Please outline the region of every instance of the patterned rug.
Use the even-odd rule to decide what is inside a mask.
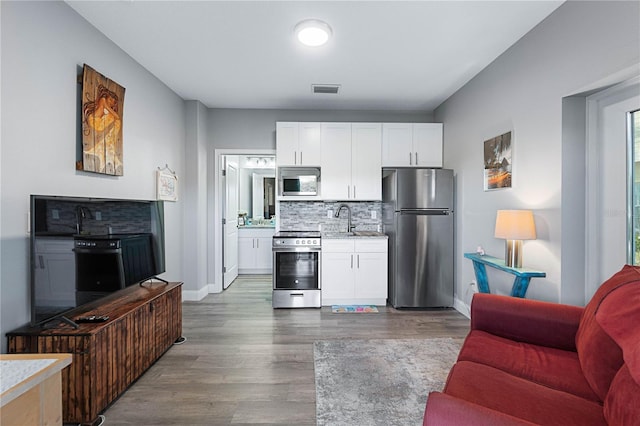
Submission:
[[[442,389],[450,369],[456,360],[462,341],[449,338],[428,339],[380,340],[339,340],[314,342],[317,426],[391,425],[406,426],[421,425],[427,396],[430,391]]]
[[[332,305],[332,313],[379,313],[378,308],[374,305]]]

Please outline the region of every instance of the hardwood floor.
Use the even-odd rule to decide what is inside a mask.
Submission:
[[[210,294],[200,302],[185,302],[183,306],[183,334],[188,340],[183,344],[174,346],[115,402],[105,413],[107,425],[241,425],[246,424],[315,425],[315,389],[312,343],[317,340],[338,339],[396,339],[440,337],[465,337],[469,328],[469,320],[454,310],[418,311],[400,311],[384,306],[378,314],[333,314],[328,306],[321,309],[271,309],[271,276],[241,276],[222,294]]]

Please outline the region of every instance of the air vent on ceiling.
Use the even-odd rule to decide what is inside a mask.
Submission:
[[[312,93],[317,94],[338,94],[340,88],[340,84],[312,84]]]

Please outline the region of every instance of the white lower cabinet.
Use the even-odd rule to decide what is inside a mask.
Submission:
[[[70,238],[46,238],[35,237],[35,255],[34,284],[37,289],[36,293],[39,299],[35,302],[40,306],[71,307],[76,305],[75,267],[74,240]]]
[[[323,306],[353,304],[369,304],[382,306],[386,305],[387,295],[387,260],[388,240],[384,238],[353,238],[349,239],[322,239],[322,280],[321,285]]]
[[[275,232],[273,228],[258,228],[254,229],[248,228],[239,228],[238,239],[238,272],[241,274],[271,274],[273,265],[272,254],[272,239]]]

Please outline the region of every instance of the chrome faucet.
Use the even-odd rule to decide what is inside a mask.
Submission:
[[[347,232],[352,232],[355,227],[355,226],[352,225],[352,214],[351,210],[349,206],[345,204],[341,204],[338,208],[335,214],[335,217],[338,218],[341,210],[344,208],[348,211],[348,225]]]
[[[91,213],[89,209],[83,206],[78,205],[77,207],[76,205],[76,215],[77,221],[76,226],[77,234],[79,235],[83,233],[83,219],[90,218],[91,218]]]

